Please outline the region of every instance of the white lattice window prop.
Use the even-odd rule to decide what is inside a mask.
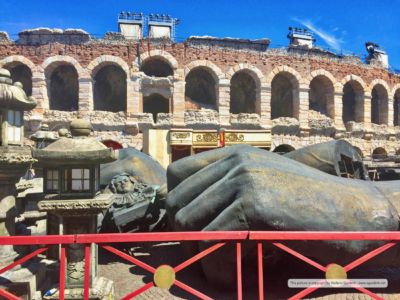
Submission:
[[[58,170],[52,169],[48,169],[46,175],[46,185],[47,191],[54,191],[52,192],[58,191],[59,186],[58,183]]]
[[[8,110],[8,119],[7,117],[8,125],[7,135],[8,143],[11,143],[9,144],[17,143],[17,144],[21,143],[21,137],[22,117],[22,112],[20,111]]]

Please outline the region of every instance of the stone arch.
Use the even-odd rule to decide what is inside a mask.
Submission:
[[[91,76],[94,77],[99,70],[105,66],[110,65],[115,65],[119,67],[125,72],[127,77],[129,77],[129,65],[121,58],[117,56],[109,55],[101,55],[90,62],[86,68]]]
[[[352,74],[346,76],[342,79],[341,84],[344,86],[347,82],[352,81],[354,81],[359,83],[364,91],[367,91],[368,89],[367,85],[366,84],[362,78],[356,75]]]
[[[309,109],[318,112],[327,116],[333,119],[335,118],[335,105],[334,101],[335,85],[336,81],[334,77],[330,73],[323,70],[316,70],[311,73],[311,78],[309,86]]]
[[[197,60],[191,62],[184,67],[184,73],[185,79],[189,73],[194,69],[200,67],[206,69],[208,69],[214,78],[217,82],[220,80],[225,78],[225,76],[221,69],[213,63],[207,60]]]
[[[288,144],[281,144],[277,146],[276,146],[272,152],[278,153],[281,154],[287,153],[295,150],[296,149],[292,146]]]
[[[261,114],[261,81],[263,80],[263,76],[261,72],[256,68],[251,69],[251,66],[242,64],[232,68],[227,74],[227,78],[230,82],[230,112],[235,114],[242,113],[254,113]]]
[[[388,125],[389,103],[389,91],[388,86],[385,81],[380,79],[376,79],[371,82],[370,88],[371,98],[371,123],[378,124],[384,124]]]
[[[388,155],[388,153],[385,148],[381,147],[379,147],[375,148],[372,152],[372,158],[375,159],[379,159],[386,158]]]
[[[55,60],[51,63],[43,65],[46,67],[44,70],[47,86],[47,94],[49,101],[49,107],[51,110],[72,111],[78,110],[79,100],[79,74],[75,66],[68,62]]]
[[[174,71],[179,67],[178,61],[168,52],[163,50],[155,49],[142,53],[140,56],[140,61],[138,58],[135,63],[137,68],[139,69],[142,64],[147,60],[151,58],[157,58],[161,59],[169,64]]]
[[[164,77],[173,76],[174,74],[174,70],[170,64],[161,57],[157,56],[153,56],[143,61],[140,67],[140,71],[144,73],[148,76],[160,77]]]
[[[265,81],[267,85],[271,85],[273,80],[277,74],[284,72],[288,73],[297,81],[299,85],[301,84],[305,84],[305,82],[303,82],[302,77],[296,70],[288,66],[284,65],[285,66],[280,66],[276,67],[269,73],[265,79]]]
[[[76,59],[70,56],[58,55],[57,56],[53,56],[48,58],[42,63],[41,67],[44,71],[46,77],[46,73],[51,72],[59,65],[68,64],[73,66],[77,72],[79,78],[87,78],[89,77],[87,73],[82,67]]]
[[[19,55],[14,55],[16,56],[11,56],[7,57],[0,61],[0,66],[5,68],[9,70],[11,75],[11,79],[15,82],[21,82],[24,90],[27,95],[32,96],[33,74],[36,70],[36,66],[28,59],[24,57]]]
[[[311,80],[318,76],[324,76],[328,78],[332,83],[333,86],[337,86],[338,82],[337,80],[330,72],[323,69],[317,69],[319,70],[315,70],[310,73],[310,76],[307,77],[308,82],[309,82],[313,81]]]
[[[270,72],[274,75],[272,78],[268,78],[272,75],[268,75],[267,81],[271,87],[271,119],[283,117],[288,117],[299,118],[299,110],[300,102],[299,98],[300,86],[300,82],[301,78],[297,72],[290,68],[284,66],[279,68],[280,72],[276,73],[274,71]]]
[[[368,91],[372,93],[373,88],[378,84],[382,85],[386,90],[387,94],[388,92],[388,97],[390,92],[391,91],[386,81],[385,81],[381,79],[374,79],[370,84],[368,90]]]
[[[398,93],[400,89],[400,83],[398,83],[394,85],[391,91],[390,95],[392,99],[395,97],[396,93]]]
[[[393,94],[393,114],[394,112],[393,125],[395,126],[399,126],[400,124],[400,83],[398,86],[397,84],[397,89],[394,90],[392,96]]]
[[[344,123],[351,121],[358,122],[363,122],[364,116],[364,101],[366,86],[365,82],[359,77],[355,75],[347,75],[342,81],[343,88],[342,105],[342,118]]]
[[[252,76],[259,86],[264,83],[265,79],[265,77],[261,71],[261,70],[254,66],[246,63],[240,63],[230,68],[226,74],[226,79],[230,81],[235,74],[236,73],[242,71],[247,73],[251,76]]]
[[[189,64],[185,69],[185,105],[186,109],[192,109],[207,108],[217,110],[218,106],[218,101],[219,85],[220,79],[225,75],[215,65],[207,61],[203,65],[200,61],[196,61]]]
[[[33,73],[35,72],[37,68],[35,64],[32,61],[25,57],[20,55],[11,55],[13,56],[8,56],[0,60],[0,67],[3,67],[7,65],[22,64],[27,66],[31,71]]]

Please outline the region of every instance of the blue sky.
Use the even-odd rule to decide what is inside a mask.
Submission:
[[[240,1],[234,0],[194,0],[190,1],[180,0],[86,0],[77,1],[53,0],[0,0],[0,30],[9,32],[13,38],[22,29],[39,27],[62,28],[81,28],[93,34],[103,35],[107,31],[117,31],[117,15],[121,10],[147,13],[167,13],[182,20],[176,35],[180,40],[192,35],[208,35],[221,37],[260,38],[265,37],[271,39],[273,47],[284,46],[288,43],[286,36],[288,26],[305,26],[317,32],[317,45],[362,55],[366,53],[364,46],[365,41],[373,41],[383,46],[389,55],[389,62],[392,67],[400,70],[400,0],[345,0],[330,1],[326,0],[300,0],[296,1],[288,0],[279,1],[255,0]]]

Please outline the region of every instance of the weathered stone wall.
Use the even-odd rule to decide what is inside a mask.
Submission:
[[[153,127],[225,128],[273,128],[273,146],[280,144],[292,145],[296,149],[307,144],[334,138],[345,138],[351,141],[368,156],[375,147],[384,147],[388,153],[396,153],[399,128],[392,125],[399,118],[394,115],[394,96],[400,89],[400,77],[376,65],[363,64],[358,57],[340,57],[319,50],[303,52],[292,49],[267,49],[268,43],[251,44],[251,41],[217,40],[212,38],[194,39],[175,44],[170,41],[127,41],[118,34],[108,33],[104,39],[98,40],[81,30],[64,30],[37,29],[22,32],[16,42],[10,41],[5,33],[0,33],[0,66],[11,67],[20,64],[26,65],[32,72],[32,95],[39,101],[38,108],[31,114],[43,122],[58,126],[79,115],[88,118],[98,118],[96,134],[102,138],[117,138],[127,145],[140,145],[140,131]],[[94,112],[93,93],[95,74],[106,65],[118,66],[126,75],[126,111],[118,113]],[[78,74],[78,111],[62,112],[49,110],[49,101],[47,73],[60,65],[72,66]],[[215,88],[216,107],[211,110],[207,107],[200,109],[197,103],[185,101],[185,78],[194,69],[206,70],[211,75]],[[235,115],[230,113],[231,80],[237,73],[243,71],[250,75],[255,85],[256,116],[243,114]],[[271,100],[273,96],[272,83],[275,77],[282,74],[289,75],[293,87],[292,92],[293,118],[271,121]],[[309,111],[310,82],[317,76],[322,76],[333,88],[329,93],[328,120],[314,116]],[[343,86],[349,81],[356,82],[362,90],[358,95],[357,123],[342,122]],[[371,124],[371,101],[373,88],[378,85],[387,91],[385,125],[376,126]],[[143,98],[157,93],[170,100],[169,111],[157,118],[158,124],[153,122],[151,114],[143,113]],[[161,60],[173,69],[173,76],[151,79],[140,71],[142,64],[154,60]]]

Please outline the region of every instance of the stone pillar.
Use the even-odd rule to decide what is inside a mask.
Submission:
[[[93,78],[88,77],[86,78],[79,78],[79,111],[82,112],[92,111],[94,109],[93,88],[94,80],[91,79]]]
[[[271,90],[271,86],[269,85],[261,85],[260,92],[260,114],[261,112],[260,118],[260,122],[262,127],[269,129],[272,127],[271,114],[271,94],[272,96]]]
[[[300,125],[301,130],[308,130],[309,128],[308,122],[309,100],[309,90],[310,90],[308,86],[300,86],[297,100],[295,96],[296,94],[295,92],[293,96],[294,108],[294,116],[298,115],[298,118]]]
[[[392,98],[388,98],[388,125],[389,127],[393,127],[394,125],[394,100]]]
[[[361,122],[364,122],[367,128],[371,128],[371,95],[365,95],[364,97],[363,114],[361,117]]]
[[[230,84],[229,80],[225,79],[220,79],[218,86],[218,104],[219,120],[220,126],[230,126]]]
[[[133,73],[131,77],[127,82],[127,112],[130,113],[141,113],[142,111],[142,97],[141,90],[140,86],[141,82],[140,78],[137,73]]]
[[[174,81],[173,86],[172,107],[173,111],[173,125],[177,127],[185,125],[184,121],[185,103],[185,81],[180,80],[178,81]]]
[[[336,129],[341,130],[345,130],[345,126],[343,122],[343,92],[335,92],[334,95],[334,110],[333,108],[334,114],[334,122]]]
[[[49,103],[47,91],[47,85],[44,73],[42,72],[33,72],[32,77],[32,95],[35,99],[37,102],[37,107],[34,109],[41,112],[43,112],[43,110],[49,109]]]

